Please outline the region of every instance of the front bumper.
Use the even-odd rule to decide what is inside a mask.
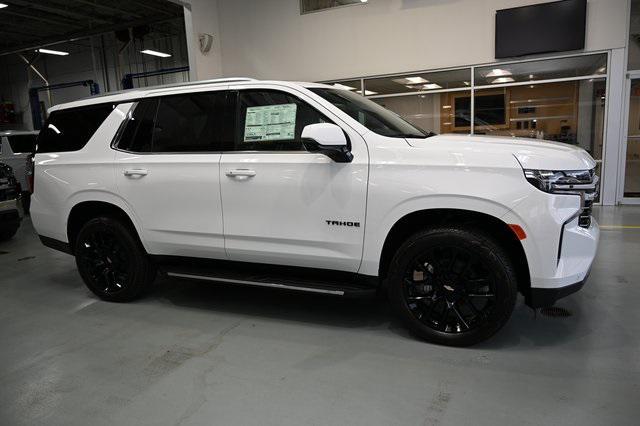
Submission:
[[[554,305],[556,301],[572,294],[582,289],[588,277],[588,272],[587,276],[581,281],[563,287],[551,288],[530,288],[525,296],[525,302],[529,307],[536,308],[549,307]]]

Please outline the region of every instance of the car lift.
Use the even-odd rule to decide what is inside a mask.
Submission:
[[[170,68],[144,72],[134,73],[125,74],[122,79],[122,88],[125,90],[134,88],[133,83],[133,79],[137,79],[141,78],[161,75],[182,72],[189,71],[189,66],[180,67]]]
[[[99,85],[92,80],[84,80],[72,82],[55,84],[31,88],[29,90],[29,96],[34,130],[41,130],[43,123],[43,116],[40,104],[39,92],[79,86],[88,86],[92,96],[100,93]]]

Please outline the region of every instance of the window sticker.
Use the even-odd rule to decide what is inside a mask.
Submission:
[[[289,104],[270,105],[264,106],[248,107],[246,111],[246,115],[244,135],[244,142],[264,141],[275,140],[293,140],[295,137],[295,129],[297,105],[294,102]]]

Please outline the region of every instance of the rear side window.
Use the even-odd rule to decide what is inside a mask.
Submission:
[[[14,153],[34,153],[36,146],[37,135],[33,134],[34,135],[17,135],[7,136],[11,148]]]
[[[233,124],[233,111],[226,107],[227,97],[227,92],[218,92],[192,93],[144,100],[137,103],[127,122],[117,146],[120,149],[131,152],[151,152],[155,153],[186,152],[199,152],[220,151],[223,140],[232,138],[230,130]]]
[[[117,147],[122,150],[133,152],[151,152],[152,136],[155,118],[158,106],[158,98],[153,99],[144,100],[137,103],[129,114],[129,117],[126,123],[123,131],[119,139]]]
[[[61,110],[52,112],[37,138],[37,152],[40,153],[76,151],[82,149],[114,108],[110,103],[105,105],[94,105],[85,107]]]

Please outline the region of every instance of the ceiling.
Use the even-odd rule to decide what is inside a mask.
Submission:
[[[184,16],[182,7],[166,0],[112,0],[108,1],[96,0],[2,0],[8,7],[0,9],[0,55],[56,44],[56,43],[138,26],[172,20]]]

